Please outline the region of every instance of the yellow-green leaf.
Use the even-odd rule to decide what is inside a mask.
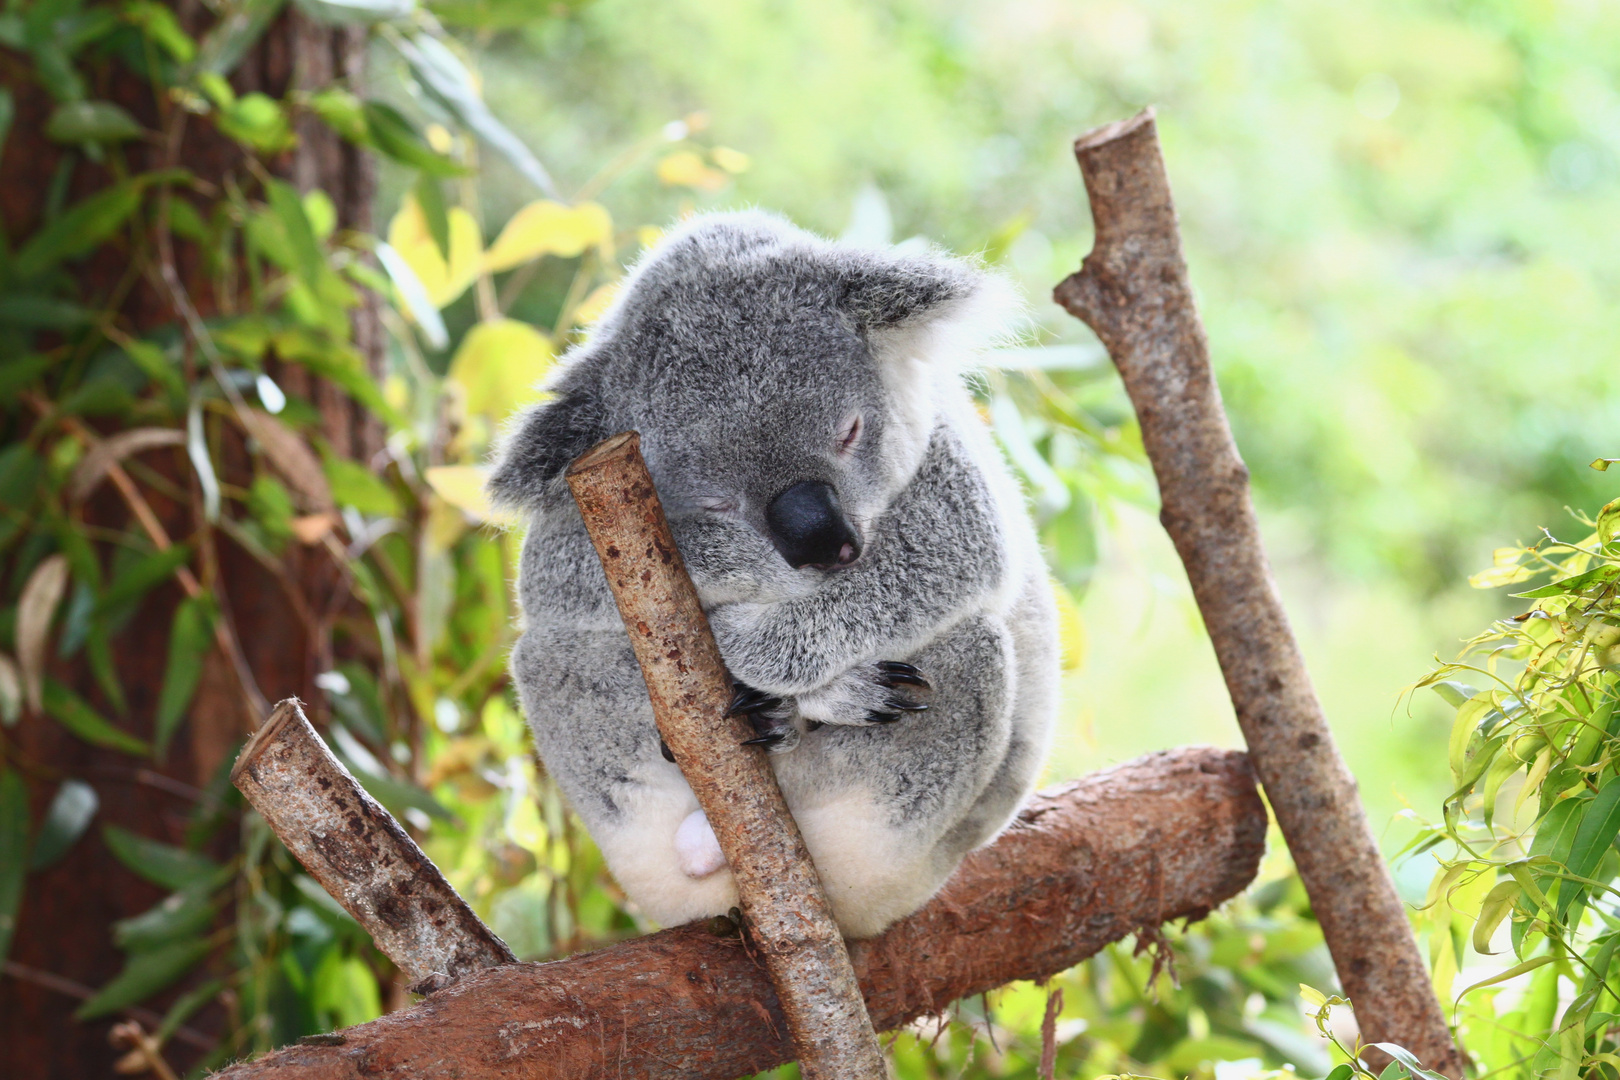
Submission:
[[[540,394],[535,385],[552,369],[555,359],[550,340],[528,324],[509,319],[498,319],[478,324],[469,331],[451,362],[448,376],[463,388],[468,412],[488,417],[492,423],[498,423],[514,410],[538,399]]]
[[[612,222],[608,211],[598,203],[588,202],[571,207],[549,200],[538,200],[522,208],[511,218],[485,256],[485,268],[490,272],[504,271],[546,255],[568,258],[576,257],[590,248],[607,246],[612,240]]]
[[[475,219],[464,208],[454,207],[448,210],[450,257],[448,262],[441,253],[422,208],[413,195],[407,195],[389,227],[388,243],[406,263],[425,289],[429,300],[435,307],[443,308],[458,298],[478,276],[483,256],[481,232]]]

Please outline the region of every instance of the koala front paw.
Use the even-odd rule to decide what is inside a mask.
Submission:
[[[801,739],[800,731],[793,721],[793,710],[779,698],[736,681],[733,685],[734,694],[726,712],[727,716],[745,715],[757,735],[744,741],[743,745],[761,745],[770,753],[785,753],[795,748]]]
[[[864,726],[888,724],[899,721],[906,714],[924,711],[929,707],[924,699],[931,690],[930,682],[912,665],[893,660],[851,669],[827,685],[797,699],[798,711],[810,721],[846,726]]]
[[[917,700],[919,692],[931,691],[931,685],[916,667],[908,663],[893,661],[881,661],[876,666],[878,673],[875,680],[878,685],[895,692],[890,694],[881,709],[868,712],[869,722],[883,724],[897,722],[905,713],[927,711],[928,703]]]

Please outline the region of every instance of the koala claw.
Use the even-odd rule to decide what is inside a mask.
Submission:
[[[897,722],[901,719],[901,715],[896,712],[886,712],[872,711],[867,714],[867,719],[870,724],[889,724]]]
[[[906,712],[916,712],[927,711],[929,707],[926,703],[915,702],[899,697],[894,697],[886,702],[886,708]]]
[[[676,759],[664,739],[660,736],[659,743],[660,755],[669,763],[676,763]]]
[[[923,689],[931,689],[931,685],[916,667],[907,663],[891,661],[883,661],[876,665],[881,673],[876,681],[889,688],[895,688],[903,685],[917,687]]]
[[[742,746],[762,746],[769,753],[784,753],[793,749],[799,744],[801,733],[791,720],[770,715],[764,711],[767,706],[762,705],[746,710],[745,714],[756,734],[754,738],[744,740]],[[768,706],[773,707],[780,704],[779,699],[766,697]],[[758,691],[747,690],[751,695]]]
[[[781,699],[739,683],[734,683],[734,694],[729,704],[725,716],[741,715],[751,715],[775,708],[781,704]]]

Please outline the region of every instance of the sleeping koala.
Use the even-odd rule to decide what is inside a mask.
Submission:
[[[1022,498],[961,381],[974,356],[1019,310],[1001,281],[941,254],[911,255],[828,243],[763,212],[698,217],[665,240],[635,268],[587,344],[573,350],[549,385],[554,398],[525,414],[509,434],[489,485],[496,500],[529,513],[519,581],[525,624],[510,663],[542,760],[584,821],[624,891],[654,920],[667,925],[726,912],[736,901],[734,883],[705,818],[657,733],[643,681],[602,570],[562,477],[572,459],[606,436],[633,428],[737,690],[731,711],[747,715],[770,759],[846,936],[871,937],[931,898],[965,854],[999,834],[1031,788],[1046,750],[1056,704],[1058,633],[1049,581]]]

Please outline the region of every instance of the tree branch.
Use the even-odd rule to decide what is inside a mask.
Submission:
[[[413,983],[444,981],[493,965],[515,963],[515,955],[476,916],[399,824],[360,787],[309,723],[296,699],[283,700],[243,747],[230,778],[314,878],[358,920],[379,947]]]
[[[646,683],[658,728],[707,818],[736,883],[740,909],[777,993],[806,1080],[884,1080],[887,1071],[848,954],[809,854],[762,750],[741,745],[754,734],[741,719],[725,716],[732,695],[729,677],[641,456],[637,434],[619,434],[586,452],[568,469],[567,478],[621,614]]]
[[[1135,931],[1178,918],[1199,919],[1247,886],[1263,853],[1267,820],[1245,754],[1200,746],[1155,754],[1039,794],[1000,840],[968,857],[937,898],[875,940],[851,943],[852,958],[871,1017],[879,1030],[892,1029],[1015,979],[1039,979],[1058,973]],[[695,924],[552,963],[507,965],[468,975],[412,1007],[329,1037],[337,1044],[289,1047],[220,1074],[218,1080],[355,1080],[387,1074],[423,1080],[488,1080],[516,1075],[534,1080],[728,1080],[785,1063],[794,1055],[784,1016],[766,973],[745,940],[714,937]]]
[[[1402,904],[1366,819],[1353,777],[1341,758],[1301,657],[1269,569],[1248,489],[1248,472],[1231,437],[1181,250],[1176,215],[1150,109],[1133,118],[1089,132],[1075,146],[1095,221],[1096,242],[1080,271],[1057,286],[1053,298],[1094,330],[1109,350],[1136,410],[1162,497],[1161,519],[1183,561],[1256,767],[1309,896],[1365,1039],[1397,1042],[1447,1076],[1461,1077],[1463,1062],[1450,1036]]]

